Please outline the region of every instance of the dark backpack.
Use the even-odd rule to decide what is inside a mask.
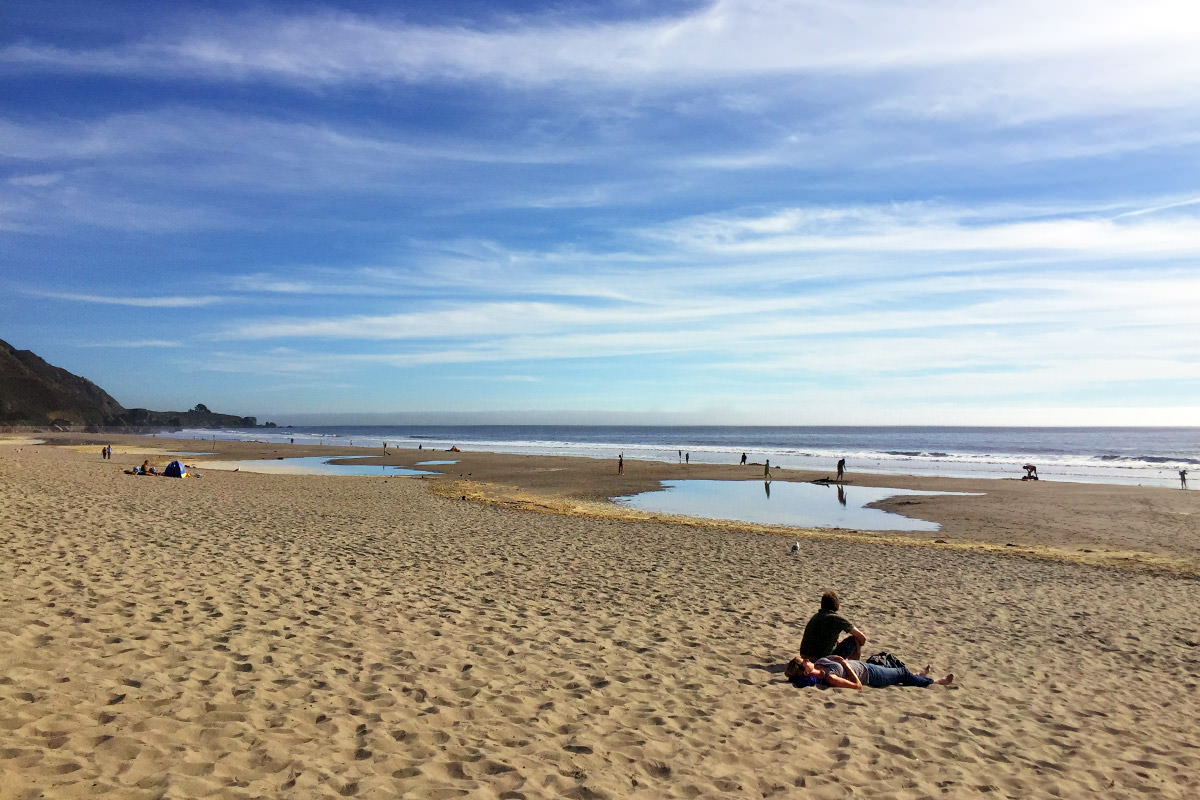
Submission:
[[[898,658],[892,654],[885,651],[881,651],[865,659],[865,663],[892,668],[906,669],[906,665]]]

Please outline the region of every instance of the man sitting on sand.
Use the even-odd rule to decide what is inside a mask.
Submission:
[[[837,593],[828,590],[821,596],[821,608],[806,624],[800,647],[800,655],[813,660],[835,655],[850,659],[859,659],[861,652],[861,648],[867,641],[866,636],[845,618],[837,614],[840,605]],[[850,634],[839,643],[836,638],[843,632]]]

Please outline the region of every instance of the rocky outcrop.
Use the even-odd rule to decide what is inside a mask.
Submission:
[[[50,364],[30,351],[17,349],[0,339],[0,426],[94,426],[117,427],[250,427],[256,425],[256,418],[210,412],[202,403],[188,411],[180,412],[126,409],[105,391],[87,379]]]
[[[80,424],[103,425],[121,424],[120,419],[125,410],[117,401],[89,380],[52,365],[29,350],[18,350],[0,339],[0,424]]]

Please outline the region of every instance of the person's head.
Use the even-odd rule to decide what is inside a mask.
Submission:
[[[792,680],[803,679],[809,679],[818,680],[824,677],[825,671],[819,667],[811,660],[803,656],[797,656],[789,662],[785,671],[785,676]]]
[[[835,591],[826,591],[821,598],[821,610],[835,612],[839,610],[840,606],[839,600]]]

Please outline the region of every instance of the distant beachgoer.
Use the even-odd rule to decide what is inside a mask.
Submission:
[[[1027,464],[1022,467],[1026,472],[1025,479],[1032,480],[1038,480],[1037,467],[1032,464]]]
[[[837,613],[840,608],[840,602],[836,592],[828,591],[822,595],[818,612],[812,616],[806,624],[800,647],[800,654],[810,659],[817,659],[831,655],[835,655],[854,659],[859,657],[862,645],[867,641],[866,635],[844,617]],[[838,635],[843,632],[849,634],[839,643]]]
[[[102,460],[107,458],[107,449],[106,447],[102,447],[101,452]]]
[[[807,679],[810,685],[822,683],[834,688],[847,688],[860,690],[865,686],[881,688],[893,685],[927,687],[933,684],[948,685],[953,682],[953,673],[936,680],[928,677],[929,666],[920,673],[913,673],[906,667],[888,667],[835,655],[813,661],[803,656],[792,659],[784,673],[790,680]]]
[[[690,452],[684,454],[685,465],[686,464],[690,464]]]
[[[678,458],[680,463],[682,463],[683,455],[682,449],[678,451]]]
[[[1186,481],[1187,471],[1186,469],[1180,469],[1179,474],[1181,485],[1181,489],[1187,489],[1187,485]]]
[[[747,455],[744,451],[741,455],[741,457],[740,464],[744,466],[745,465],[747,464]]]
[[[839,481],[843,478],[845,470],[845,466],[846,462],[844,458],[842,458],[836,463],[837,478]]]
[[[294,438],[290,438],[289,441],[290,444],[294,444]]]
[[[623,474],[623,452],[618,457],[618,475]]]
[[[766,459],[764,467],[764,479],[768,480],[771,478],[770,467],[770,463],[769,459]]]

